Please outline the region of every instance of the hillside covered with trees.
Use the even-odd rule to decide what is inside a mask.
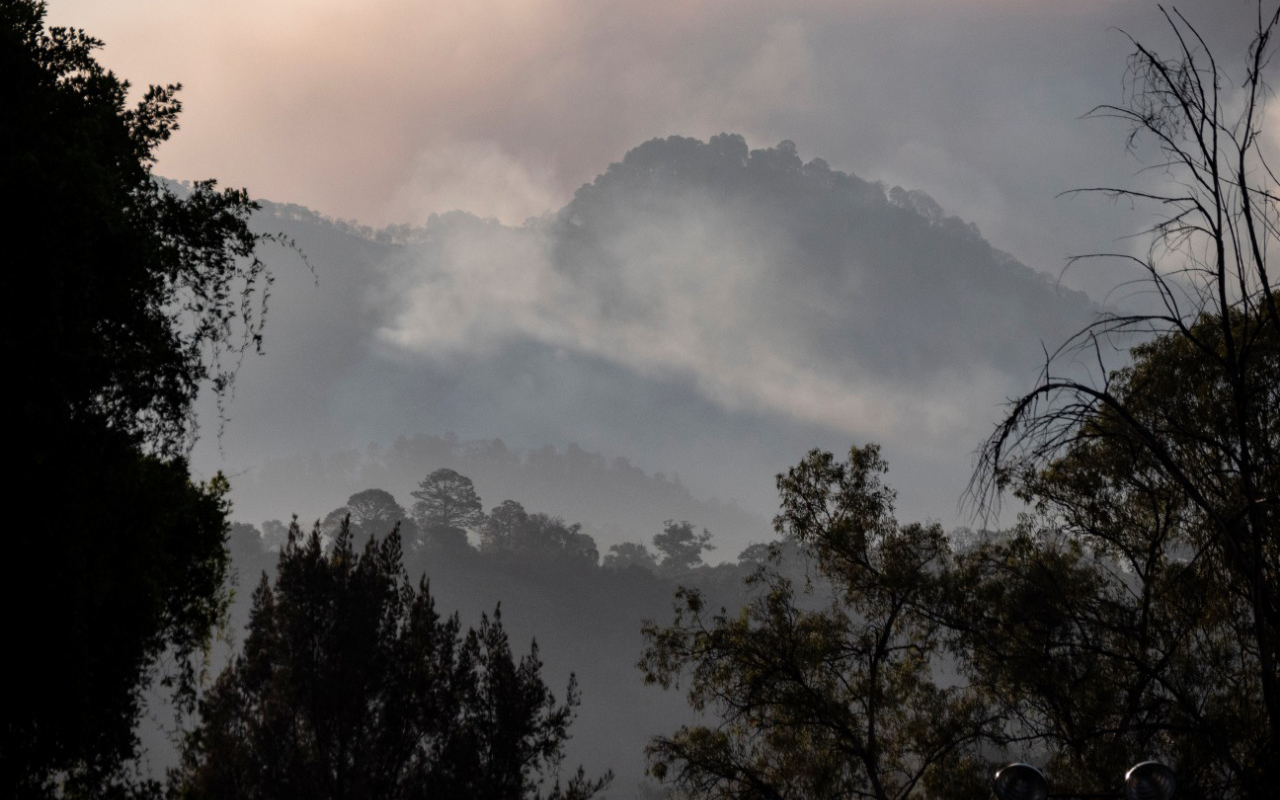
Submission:
[[[434,216],[425,225],[372,229],[330,220],[297,206],[264,204],[256,225],[285,233],[306,252],[315,271],[278,268],[266,358],[244,362],[230,426],[197,445],[195,465],[237,476],[231,496],[243,521],[322,515],[330,498],[374,485],[401,494],[422,471],[447,466],[470,476],[490,494],[521,497],[577,520],[610,544],[641,537],[666,515],[699,520],[741,548],[769,532],[774,477],[815,445],[841,450],[849,441],[880,441],[903,475],[903,510],[956,524],[973,446],[997,420],[998,404],[1041,366],[1045,350],[1089,322],[1098,306],[989,244],[974,227],[947,213],[924,193],[865,180],[800,157],[792,143],[752,150],[740,135],[724,134],[705,142],[679,136],[652,140],[632,149],[555,213],[513,227],[460,212]],[[693,497],[736,505],[754,518],[695,504],[638,472],[679,482]]]

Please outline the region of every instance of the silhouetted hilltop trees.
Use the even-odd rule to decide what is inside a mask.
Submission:
[[[756,277],[769,289],[770,313],[787,318],[802,313],[793,303],[810,303],[817,319],[804,324],[806,353],[841,354],[860,368],[929,375],[952,359],[1016,370],[1039,354],[1006,346],[1014,337],[1053,340],[1066,336],[1094,311],[1086,295],[1057,288],[1051,280],[991,246],[973,224],[949,215],[926,193],[868,181],[830,168],[821,158],[803,162],[793,142],[784,141],[773,148],[749,150],[742,136],[722,133],[705,142],[679,136],[652,140],[633,149],[590,184],[583,187],[550,224],[555,248],[554,263],[566,272],[600,284],[599,293],[622,304],[629,292],[609,275],[620,272],[642,242],[665,254],[674,249],[667,237],[691,215],[706,226],[724,226],[723,240],[758,246],[770,258]]]
[[[647,473],[623,458],[606,458],[571,444],[563,450],[548,446],[527,452],[509,448],[499,439],[465,442],[456,437],[420,435],[399,438],[388,447],[375,447],[300,458],[270,460],[252,475],[240,479],[238,492],[252,496],[312,497],[310,507],[284,507],[310,522],[332,512],[331,497],[379,487],[406,500],[426,474],[441,470],[455,471],[473,481],[479,496],[487,498],[518,498],[532,508],[548,508],[582,525],[583,531],[606,541],[642,539],[669,517],[697,520],[713,531],[734,531],[758,540],[769,536],[768,522],[733,505],[698,499],[676,478]]]

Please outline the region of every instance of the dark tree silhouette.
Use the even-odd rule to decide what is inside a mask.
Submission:
[[[538,512],[530,514],[517,501],[507,500],[492,510],[481,531],[481,551],[492,554],[504,553],[537,558],[547,558],[594,566],[600,557],[594,538],[581,532],[580,524],[568,524],[561,518]]]
[[[658,565],[656,557],[641,543],[624,542],[610,547],[602,562],[604,567],[616,569],[623,569],[631,567],[636,567],[650,571],[655,571]]]
[[[577,523],[566,523],[563,518],[539,512],[530,515],[513,540],[513,552],[530,556],[554,558],[584,565],[595,566],[599,559],[599,552],[594,539],[589,535],[581,532],[581,525]]]
[[[498,613],[483,617],[478,628],[463,632],[457,616],[442,619],[423,580],[414,588],[403,568],[399,532],[369,541],[362,553],[354,552],[349,524],[343,526],[328,555],[323,551],[318,530],[304,540],[294,524],[273,584],[265,575],[255,593],[246,646],[201,701],[201,724],[188,737],[178,788],[188,797],[447,798],[586,800],[609,780],[587,780],[580,769],[563,784],[557,772],[578,696],[572,676],[562,705],[542,682],[536,643],[528,655],[515,659]]]
[[[1135,40],[1124,103],[1095,108],[1094,115],[1123,121],[1135,155],[1152,154],[1164,181],[1152,189],[1098,188],[1086,190],[1157,207],[1159,216],[1146,257],[1100,254],[1137,267],[1144,296],[1158,301],[1158,310],[1108,314],[1073,337],[1049,360],[1037,386],[1013,402],[1005,419],[982,449],[973,488],[983,503],[1008,486],[1034,505],[1051,535],[988,549],[981,573],[988,599],[1009,601],[973,611],[1031,623],[1015,640],[973,639],[993,682],[1015,677],[1024,732],[1058,747],[1057,771],[1086,773],[1129,750],[1167,758],[1193,796],[1269,797],[1280,783],[1280,415],[1280,312],[1268,258],[1277,245],[1280,194],[1262,142],[1269,67],[1280,10],[1265,13],[1259,2],[1257,35],[1247,50],[1243,77],[1232,81],[1193,26],[1176,11],[1164,11],[1177,47],[1171,60]],[[1144,342],[1131,350],[1131,366],[1107,371],[1101,353],[1115,339]],[[1076,680],[1090,687],[1073,705],[1059,703],[1061,686]],[[1018,647],[1045,648],[1044,658],[1014,657]],[[1081,360],[1098,362],[1097,374],[1082,378],[1077,368]]]
[[[666,520],[662,533],[655,535],[653,542],[656,550],[662,554],[660,568],[670,571],[678,571],[691,569],[702,564],[702,552],[714,549],[709,543],[712,535],[704,529],[701,534],[695,533],[693,524],[687,521],[677,523],[672,520]]]
[[[529,516],[521,503],[513,500],[504,500],[500,505],[492,509],[485,522],[481,534],[481,550],[485,552],[499,552],[511,549],[514,541],[520,534],[521,530],[528,524]]]
[[[381,489],[373,488],[356,493],[349,497],[346,504],[351,516],[351,524],[356,536],[383,535],[389,533],[396,524],[402,524],[408,517],[406,511],[389,492]]]
[[[323,537],[328,541],[333,541],[344,521],[349,521],[354,536],[363,537],[385,535],[396,526],[400,526],[402,538],[412,542],[419,539],[417,524],[388,491],[374,488],[355,493],[349,497],[346,504],[331,511],[319,521]]]
[[[24,568],[5,584],[5,607],[14,610],[10,621],[8,679],[17,688],[6,701],[0,755],[0,795],[15,796],[102,790],[109,777],[137,749],[133,731],[142,694],[161,652],[171,651],[180,703],[191,700],[196,655],[224,606],[226,484],[219,477],[206,487],[192,484],[183,456],[195,436],[192,403],[201,385],[225,392],[240,354],[258,345],[269,275],[254,253],[264,238],[247,225],[255,206],[242,191],[218,191],[211,181],[175,189],[152,175],[155,148],[176,129],[178,86],[151,87],[136,106],[126,105],[127,83],[102,68],[92,57],[100,42],[77,30],[44,27],[44,3],[14,0],[0,4],[0,93],[6,105],[0,125],[0,183],[12,201],[0,221],[7,254],[1,289],[10,303],[3,353],[10,383],[8,457],[19,467],[5,486],[13,498],[9,559]]]
[[[892,517],[893,492],[879,480],[886,468],[876,447],[854,448],[845,464],[818,450],[777,480],[783,507],[774,524],[792,543],[809,551],[838,599],[827,608],[800,600],[791,581],[774,569],[761,569],[750,580],[756,595],[742,611],[713,610],[698,590],[680,589],[673,626],[646,625],[647,648],[640,664],[648,681],[666,688],[686,684],[690,705],[713,720],[683,727],[670,735],[655,737],[648,748],[652,772],[690,797],[705,800],[800,800],[811,797],[898,800],[916,796],[985,797],[990,794],[977,746],[988,731],[985,711],[963,687],[936,680],[944,665],[948,632],[932,612],[943,590],[950,556],[946,536],[938,526],[899,526]]]
[[[482,503],[471,479],[451,469],[441,468],[430,473],[411,494],[416,500],[412,510],[413,518],[428,541],[454,547],[465,546],[465,530],[480,528],[485,520]]]
[[[1159,205],[1163,216],[1146,258],[1119,257],[1138,266],[1158,310],[1106,315],[1058,350],[1033,390],[1017,399],[982,451],[973,489],[981,502],[1010,487],[1031,507],[1012,532],[969,534],[958,555],[937,526],[899,526],[887,513],[891,495],[878,479],[883,467],[873,447],[853,451],[847,466],[817,452],[779,481],[784,504],[777,523],[805,546],[834,591],[829,608],[802,607],[787,582],[765,566],[756,574],[765,591],[742,614],[711,613],[698,592],[682,591],[674,626],[647,628],[646,677],[665,686],[686,678],[693,707],[715,712],[713,722],[686,727],[651,742],[651,768],[695,798],[989,797],[984,758],[1034,759],[1049,768],[1055,793],[1076,797],[1116,786],[1126,767],[1148,757],[1169,763],[1185,796],[1260,800],[1274,796],[1280,779],[1280,316],[1267,260],[1280,232],[1280,196],[1262,144],[1266,82],[1280,12],[1259,7],[1257,37],[1248,49],[1244,80],[1230,82],[1193,27],[1176,12],[1165,12],[1179,49],[1171,61],[1135,41],[1125,103],[1096,110],[1130,123],[1135,152],[1152,143],[1164,188],[1098,192]],[[1104,346],[1135,343],[1126,367],[1107,370]],[[1099,365],[1092,382],[1077,370],[1082,353]],[[899,201],[929,212],[920,199],[902,194]]]

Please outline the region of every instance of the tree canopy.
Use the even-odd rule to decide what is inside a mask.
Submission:
[[[416,500],[412,509],[413,518],[427,539],[438,544],[448,543],[456,548],[465,545],[465,530],[479,528],[485,521],[482,503],[471,479],[451,469],[441,468],[433,471],[419,483],[419,488],[410,493]]]
[[[586,800],[609,779],[588,780],[580,769],[562,782],[558,771],[578,695],[572,675],[561,704],[542,681],[536,643],[523,657],[515,658],[497,612],[463,633],[457,614],[444,618],[437,612],[424,577],[415,588],[404,571],[398,531],[368,542],[361,554],[354,550],[350,525],[344,524],[327,555],[317,529],[304,539],[295,523],[272,583],[265,574],[255,593],[246,646],[201,701],[201,724],[189,735],[179,789],[187,797],[423,798],[468,797],[496,800],[546,798]]]
[[[377,487],[352,494],[344,505],[332,510],[320,520],[320,529],[324,540],[329,543],[334,540],[343,524],[349,523],[354,535],[358,537],[385,535],[398,525],[403,538],[411,542],[418,542],[419,532],[415,521],[389,492]]]
[[[0,182],[13,200],[2,220],[7,257],[2,289],[14,301],[3,347],[11,382],[9,458],[20,466],[6,488],[15,497],[11,562],[24,565],[21,576],[5,583],[6,606],[15,612],[10,679],[17,688],[6,710],[0,756],[0,794],[45,796],[56,781],[71,795],[85,787],[97,791],[137,747],[133,731],[143,688],[154,676],[157,655],[170,650],[180,700],[191,700],[196,655],[224,608],[226,484],[219,478],[204,486],[192,483],[183,457],[195,436],[192,404],[202,385],[221,393],[229,387],[239,355],[258,346],[270,275],[254,253],[265,237],[248,226],[254,205],[243,191],[218,190],[212,180],[178,188],[154,177],[155,149],[177,129],[178,85],[152,86],[135,106],[127,103],[128,84],[94,61],[100,42],[79,30],[44,27],[45,4],[16,0],[0,4],[0,90],[7,104],[0,125]]]
[[[1115,613],[1126,612],[1125,647],[1143,647],[1126,669],[1143,676],[1128,695],[1125,725],[1108,736],[1148,735],[1193,763],[1201,791],[1263,797],[1280,785],[1280,511],[1280,313],[1268,257],[1280,236],[1279,188],[1262,141],[1269,88],[1266,81],[1280,9],[1265,15],[1259,2],[1257,35],[1245,52],[1243,78],[1232,80],[1190,23],[1177,12],[1164,12],[1180,49],[1172,60],[1135,41],[1125,104],[1100,106],[1094,114],[1124,121],[1135,153],[1150,152],[1169,180],[1152,191],[1105,187],[1092,190],[1160,207],[1146,257],[1111,256],[1140,269],[1140,278],[1158,303],[1156,310],[1109,314],[1081,332],[1049,360],[1037,386],[1017,400],[980,453],[979,490],[1012,487],[1042,511],[1048,524],[1068,534],[1086,560],[1109,560],[1097,578],[1102,593],[1119,593]],[[1086,378],[1075,378],[1061,363],[1083,353],[1095,355],[1118,333],[1148,339],[1132,350],[1132,366]],[[1126,649],[1094,642],[1108,660]]]
[[[355,493],[348,498],[346,506],[351,513],[351,523],[358,536],[384,535],[392,530],[396,524],[402,524],[408,517],[406,511],[389,492],[375,487]]]
[[[656,570],[658,563],[656,558],[642,543],[625,542],[612,545],[603,560],[603,566],[610,568],[621,569],[632,567],[640,568],[651,572]]]
[[[5,186],[20,200],[5,215],[12,264],[29,265],[31,270],[8,270],[3,281],[13,297],[21,280],[31,325],[15,325],[5,352],[24,374],[44,376],[20,396],[27,422],[61,426],[69,420],[111,427],[161,455],[180,455],[194,434],[190,405],[205,381],[224,389],[233,378],[234,356],[261,343],[262,306],[271,277],[254,253],[265,237],[249,229],[248,216],[256,207],[242,190],[217,190],[213,180],[178,188],[152,176],[156,148],[177,129],[179,85],[151,86],[134,108],[125,104],[129,83],[100,67],[92,53],[103,44],[80,30],[43,27],[44,3],[17,1],[3,8],[3,75],[7,112],[1,129]]]
[[[599,553],[594,539],[581,531],[581,525],[577,523],[569,524],[562,518],[539,512],[529,514],[518,501],[507,500],[492,510],[481,531],[481,551],[490,554],[504,553],[540,559],[554,559],[569,563],[595,566],[599,559]]]
[[[702,553],[715,548],[710,544],[711,534],[705,528],[700,534],[696,533],[693,524],[687,521],[677,523],[673,520],[666,520],[664,524],[663,531],[653,537],[654,548],[663,555],[659,566],[666,570],[675,571],[692,569],[702,563]]]
[[[652,741],[649,750],[653,772],[696,798],[782,800],[818,797],[895,800],[927,793],[950,797],[986,796],[976,747],[988,732],[991,717],[979,697],[937,679],[946,664],[946,630],[935,613],[951,558],[946,538],[939,526],[898,526],[892,517],[893,492],[879,480],[886,467],[875,446],[853,450],[845,464],[818,450],[778,480],[783,506],[775,525],[810,553],[835,594],[829,604],[801,603],[793,584],[776,569],[763,568],[753,577],[757,595],[741,613],[712,612],[697,591],[682,589],[673,626],[646,626],[649,645],[641,662],[647,681],[669,688],[687,679],[690,705],[715,717],[712,723],[687,726]]]
[[[1167,334],[1133,349],[1134,364],[1110,374],[1107,391],[1117,404],[1099,407],[1057,459],[1019,477],[1018,492],[1036,508],[1012,540],[986,543],[965,557],[957,584],[961,653],[971,662],[974,685],[1009,700],[1023,734],[1043,742],[1059,780],[1094,781],[1121,768],[1127,753],[1157,754],[1174,768],[1185,791],[1198,796],[1264,797],[1274,790],[1277,725],[1270,702],[1276,679],[1275,628],[1267,605],[1280,593],[1274,488],[1255,495],[1256,517],[1248,506],[1249,490],[1218,445],[1233,438],[1231,415],[1222,408],[1230,393],[1216,364],[1179,334]],[[1280,484],[1280,430],[1274,425],[1280,400],[1280,347],[1255,339],[1256,354],[1245,379],[1256,387],[1248,434],[1255,479],[1272,488]],[[1221,335],[1220,322],[1206,315],[1189,329],[1205,343]],[[1061,703],[1063,686],[1071,687],[1071,704]],[[1162,463],[1168,457],[1179,465],[1175,474]]]

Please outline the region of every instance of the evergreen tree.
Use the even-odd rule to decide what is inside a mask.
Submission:
[[[246,646],[201,701],[201,724],[188,738],[178,789],[187,797],[338,798],[479,798],[486,800],[545,798],[586,800],[609,780],[588,780],[580,770],[562,783],[558,771],[578,695],[571,675],[563,704],[558,702],[541,679],[537,648],[516,659],[497,613],[483,617],[478,628],[462,631],[457,615],[445,618],[438,613],[424,580],[412,586],[404,570],[398,531],[380,540],[371,538],[361,554],[354,551],[350,526],[344,524],[327,555],[316,530],[304,539],[295,524],[272,583],[264,576],[255,593]]]

